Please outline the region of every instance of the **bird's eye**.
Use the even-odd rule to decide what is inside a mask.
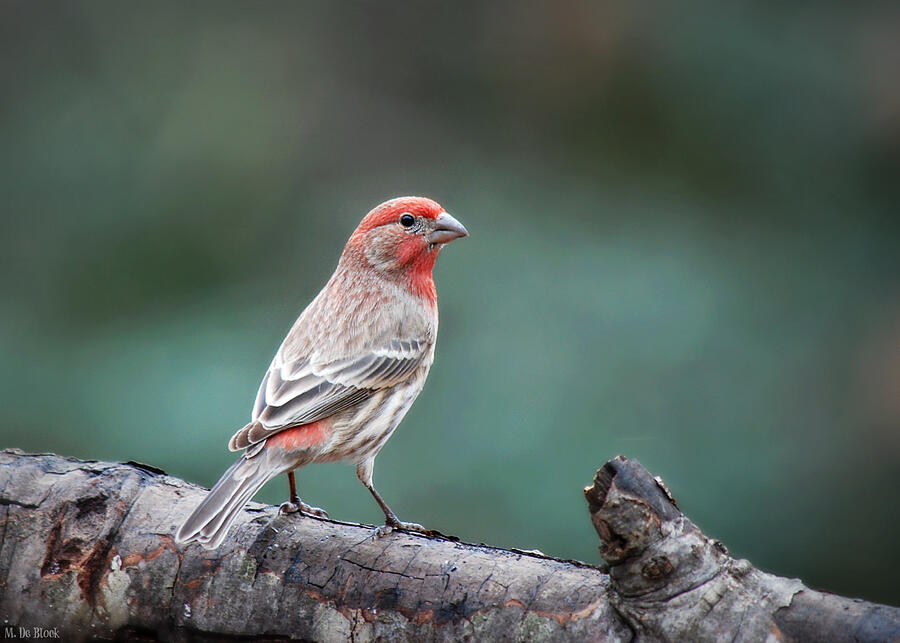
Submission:
[[[400,217],[399,221],[402,226],[408,228],[414,225],[416,219],[410,214],[405,214]]]

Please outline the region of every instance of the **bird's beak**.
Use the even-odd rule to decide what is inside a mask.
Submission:
[[[436,217],[434,222],[435,226],[434,230],[426,234],[424,238],[431,245],[447,243],[455,239],[468,236],[468,232],[464,226],[447,212],[443,212]]]

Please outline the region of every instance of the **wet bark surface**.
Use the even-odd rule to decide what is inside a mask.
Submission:
[[[635,461],[618,458],[605,465],[585,492],[609,570],[532,553],[463,543],[450,538],[397,532],[373,540],[372,527],[277,513],[277,508],[252,502],[242,514],[220,550],[174,545],[173,533],[206,491],[146,465],[79,461],[50,454],[27,454],[12,450],[0,452],[0,615],[8,627],[56,628],[63,640],[115,639],[180,641],[229,640],[404,641],[661,640],[823,640],[900,640],[900,609],[814,592],[797,581],[768,575],[728,556],[724,546],[707,538],[679,511],[659,483]]]

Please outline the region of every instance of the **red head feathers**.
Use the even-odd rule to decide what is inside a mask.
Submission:
[[[436,296],[432,271],[437,255],[444,244],[468,234],[465,228],[433,200],[421,197],[400,197],[388,201],[378,206],[366,215],[352,235],[345,249],[344,258],[356,265],[367,265],[385,276],[400,280],[408,286],[412,292],[434,301]]]
[[[387,201],[373,208],[363,219],[354,234],[367,231],[387,223],[396,222],[403,213],[408,213],[414,216],[435,220],[445,209],[433,200],[423,197],[413,197],[398,197]]]

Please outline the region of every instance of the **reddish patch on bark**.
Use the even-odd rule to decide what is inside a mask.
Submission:
[[[149,561],[155,559],[167,550],[170,550],[177,553],[172,537],[168,536],[159,536],[162,543],[158,548],[146,553],[135,553],[127,555],[122,561],[122,568],[133,566],[142,561]]]
[[[533,609],[529,610],[522,602],[516,599],[511,599],[504,603],[504,607],[517,607],[526,612],[531,612],[543,618],[553,619],[563,628],[567,623],[590,617],[607,599],[604,595],[579,610],[571,612],[558,612]]]
[[[422,610],[417,613],[413,613],[413,622],[417,625],[422,625],[433,620],[434,616],[434,610],[429,609],[427,610]]]
[[[107,540],[101,539],[95,543],[90,552],[81,564],[81,569],[78,574],[77,581],[87,602],[92,605],[96,604],[97,594],[112,556],[110,544]]]
[[[87,543],[80,537],[65,538],[63,534],[66,514],[62,511],[48,534],[46,554],[41,567],[41,576],[48,579],[55,578],[69,571],[77,571],[77,582],[86,601],[91,605],[95,604],[97,591],[103,579],[103,575],[111,556],[111,544],[106,538],[102,537],[93,543],[89,550],[85,550]],[[93,500],[89,499],[75,504],[79,518],[101,510]]]
[[[46,552],[44,560],[41,566],[41,577],[54,577],[66,572],[71,566],[79,564],[82,558],[82,546],[85,542],[80,539],[68,539],[62,540],[62,514],[60,514],[48,535]]]
[[[210,581],[218,572],[220,568],[222,559],[204,559],[202,562],[202,569],[195,578],[189,581],[185,581],[181,578],[180,585],[183,589],[192,591],[200,588],[206,583]]]
[[[269,438],[267,442],[267,447],[278,447],[286,451],[304,450],[324,444],[330,435],[330,427],[324,419],[314,423],[286,429]]]
[[[516,599],[511,599],[504,603],[503,607],[513,607],[513,606],[521,608],[524,611],[528,611],[524,604],[520,601]]]

